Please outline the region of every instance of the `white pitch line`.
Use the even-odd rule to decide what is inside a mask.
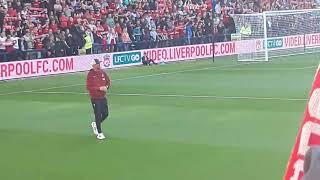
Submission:
[[[243,65],[247,65],[255,63],[258,63],[256,62],[250,62],[248,63],[243,63],[230,65],[218,66],[204,68],[192,69],[176,71],[170,72],[158,73],[146,75],[136,76],[124,78],[122,78],[111,80],[114,81],[118,81],[127,80],[144,78],[149,77],[159,76],[175,74],[180,73],[189,72],[206,70],[211,69],[226,68],[230,67],[234,67]],[[51,90],[56,89],[72,87],[79,86],[84,86],[85,84],[81,83],[83,84],[75,84],[71,85],[57,86],[46,88],[35,89],[20,91],[5,93],[0,94],[0,96],[8,95],[12,95],[16,94],[32,92],[39,91]]]
[[[305,66],[307,67],[293,68],[234,68],[222,69],[218,71],[248,71],[252,70],[257,71],[257,70],[266,71],[281,70],[282,71],[292,71],[301,70],[312,69],[317,70],[315,69],[319,66]]]
[[[167,75],[182,73],[187,72],[192,72],[196,71],[209,70],[209,69],[214,70],[228,70],[233,71],[231,70],[236,70],[238,69],[233,69],[229,67],[234,67],[259,63],[264,63],[262,62],[249,62],[247,63],[234,64],[230,65],[218,66],[204,68],[192,69],[176,71],[171,72],[157,73],[153,74],[145,75],[130,77],[115,79],[111,81],[115,81],[113,82],[125,80],[138,79],[149,77],[151,77]],[[45,88],[35,89],[20,91],[5,93],[0,94],[0,96],[8,95],[12,95],[16,94],[34,92],[39,91],[43,91],[56,89],[72,87],[80,86],[84,86],[85,84],[81,83],[83,84],[76,84],[60,86],[56,86]],[[318,66],[308,66],[306,67],[299,68],[295,68],[292,70],[296,70],[304,68],[314,68]],[[273,68],[276,69],[281,69],[279,68]],[[222,69],[224,68],[229,68],[227,69]]]
[[[268,97],[261,97],[241,96],[227,96],[207,95],[192,95],[172,94],[154,94],[134,93],[108,93],[108,95],[119,96],[134,96],[153,97],[163,97],[182,98],[194,98],[213,99],[224,99],[243,100],[270,100],[289,101],[305,101],[308,99],[302,98],[296,98]],[[88,95],[88,93],[84,92],[28,92],[26,93],[35,94],[62,94],[81,95]]]

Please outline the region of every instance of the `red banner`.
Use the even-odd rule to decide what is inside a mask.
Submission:
[[[304,118],[299,131],[294,148],[293,149],[288,163],[286,172],[284,176],[284,180],[302,180],[303,174],[304,156],[308,149],[313,145],[320,145],[320,75],[319,66],[315,76],[311,91],[309,97],[308,103],[305,112]]]

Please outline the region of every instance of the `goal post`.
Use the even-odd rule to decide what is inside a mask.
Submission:
[[[235,14],[233,17],[236,27],[236,33],[240,35],[240,41],[246,41],[250,44],[255,44],[247,46],[249,47],[255,46],[249,51],[239,51],[238,56],[238,61],[267,61],[271,58],[276,57],[286,56],[309,53],[320,52],[320,9],[308,9],[306,10],[297,10],[275,11],[268,11],[263,13],[245,14]],[[242,49],[245,47],[239,47]]]

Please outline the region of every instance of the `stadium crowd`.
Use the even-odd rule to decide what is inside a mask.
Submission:
[[[262,12],[266,10],[278,10],[304,8],[312,8],[312,2],[294,6],[286,0],[218,0],[214,9],[216,20],[213,21],[211,0],[0,0],[0,61],[11,61],[15,60],[65,56],[106,52],[115,52],[139,49],[203,43],[227,41],[231,38],[230,34],[235,32],[235,26],[231,14]]]

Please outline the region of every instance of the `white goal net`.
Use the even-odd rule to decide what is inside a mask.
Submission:
[[[238,61],[267,61],[273,57],[288,56],[292,55],[316,52],[320,51],[320,9],[306,10],[280,11],[274,11],[252,14],[235,14],[234,19],[237,33],[241,35],[241,40],[248,40],[255,45],[255,48],[248,52],[238,54]]]

